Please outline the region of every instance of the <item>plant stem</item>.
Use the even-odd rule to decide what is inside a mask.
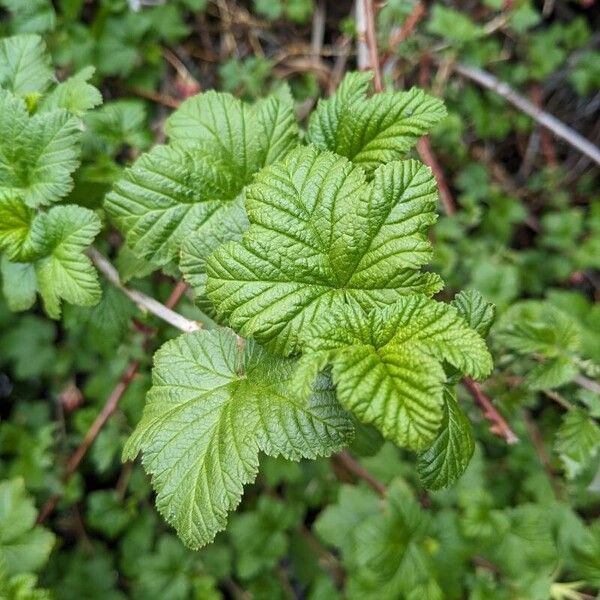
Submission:
[[[555,135],[568,143],[596,163],[600,165],[600,149],[591,142],[550,114],[539,108],[518,93],[506,83],[500,80],[491,74],[479,68],[461,63],[456,63],[453,68],[457,73],[500,95],[539,124],[549,130]]]
[[[188,319],[147,295],[137,290],[129,288],[123,285],[121,281],[117,270],[99,251],[94,248],[90,248],[87,253],[98,269],[107,279],[111,283],[117,287],[141,309],[151,313],[171,325],[184,332],[191,332],[199,330],[202,326],[199,322]]]
[[[380,497],[384,497],[386,493],[386,486],[356,461],[348,451],[344,450],[333,456],[332,458],[342,465],[347,470],[358,478],[364,480],[371,488],[375,490]]]

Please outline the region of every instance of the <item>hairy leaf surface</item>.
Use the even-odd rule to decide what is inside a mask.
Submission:
[[[414,88],[406,92],[381,93],[368,97],[367,93],[372,73],[349,73],[344,79],[337,92],[329,99],[320,101],[309,121],[308,134],[309,140],[320,148],[333,151],[361,165],[369,176],[378,166],[404,157],[420,136],[425,134],[447,114],[442,101],[427,94],[422,90]]]
[[[65,196],[71,190],[73,183],[71,175],[79,164],[79,143],[81,132],[81,122],[63,109],[39,113],[29,117],[24,101],[5,90],[0,90],[0,198],[20,196],[29,207],[36,207],[53,203]]]
[[[252,335],[279,353],[288,354],[299,351],[298,335],[301,330],[351,299],[366,306],[391,304],[404,295],[417,292],[431,294],[441,289],[441,281],[437,275],[418,271],[431,257],[431,247],[426,235],[427,228],[435,221],[435,184],[430,170],[416,161],[395,162],[380,168],[371,183],[367,184],[362,169],[334,154],[309,147],[295,150],[286,159],[262,171],[247,191],[246,206],[251,226],[241,241],[222,245],[207,261],[207,292],[220,314],[245,335]]]
[[[0,40],[0,86],[7,89],[20,96],[44,92],[53,77],[53,72],[45,44],[40,36],[31,34],[21,34]]]
[[[183,240],[196,231],[203,239],[211,239],[217,244],[226,240],[231,221],[238,224],[244,223],[243,188],[259,169],[284,155],[297,142],[298,130],[290,98],[274,97],[249,105],[227,94],[208,92],[189,99],[168,119],[167,130],[172,140],[170,146],[159,146],[141,157],[116,185],[106,201],[107,210],[127,236],[127,243],[137,255],[160,265],[178,256]],[[188,260],[184,249],[184,262],[194,262],[193,257]]]
[[[420,478],[425,487],[435,490],[449,486],[459,479],[466,469],[473,454],[475,446],[472,426],[456,399],[454,394],[446,388],[444,392],[444,403],[442,423],[437,435],[432,445],[419,456],[417,467]]]
[[[308,329],[303,338],[305,353],[301,359],[296,382],[302,389],[329,362],[332,366],[332,373],[340,402],[361,420],[375,425],[385,437],[394,441],[399,445],[421,451],[434,440],[443,419],[443,391],[446,378],[442,363],[446,361],[464,373],[477,377],[485,377],[491,369],[491,358],[481,337],[465,323],[453,306],[431,300],[423,296],[409,296],[388,307],[367,312],[354,302],[333,311],[324,320]]]
[[[288,385],[294,366],[294,362],[269,356],[261,347],[249,341],[243,349],[231,330],[219,329],[184,335],[165,344],[155,356],[153,383],[143,417],[124,451],[124,458],[133,458],[142,450],[144,467],[151,476],[157,495],[157,506],[166,519],[174,526],[185,543],[194,549],[207,543],[226,525],[227,512],[237,506],[242,495],[243,485],[254,480],[257,472],[259,451],[293,460],[328,455],[345,445],[352,432],[349,417],[339,406],[325,379],[317,383],[308,402],[296,397]]]

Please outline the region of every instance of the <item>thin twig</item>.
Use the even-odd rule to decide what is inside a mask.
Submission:
[[[386,486],[356,461],[348,451],[344,450],[333,456],[333,459],[340,463],[341,465],[358,478],[364,480],[371,488],[375,490],[380,497],[384,497],[386,494]]]
[[[98,269],[107,279],[111,283],[117,287],[141,309],[150,312],[159,318],[184,332],[192,332],[201,329],[201,324],[196,321],[190,320],[157,301],[153,298],[137,290],[129,288],[123,285],[121,281],[117,270],[99,251],[94,248],[90,248],[87,253]]]
[[[574,377],[574,382],[585,389],[594,393],[600,395],[600,384],[597,382],[581,374],[579,374]]]
[[[81,443],[69,458],[62,476],[63,483],[67,483],[76,471],[103,427],[116,410],[120,401],[128,387],[135,378],[140,367],[140,362],[136,360],[130,362],[113,390],[107,399],[102,409],[86,433]],[[169,309],[174,308],[188,288],[187,283],[179,281],[176,285],[167,300],[165,306]],[[38,523],[43,523],[55,509],[60,499],[60,494],[53,494],[46,502],[40,511],[38,518]],[[146,340],[153,336],[154,332],[147,331]]]
[[[399,28],[391,34],[389,39],[386,60],[389,60],[389,55],[394,53],[400,44],[409,38],[415,28],[421,20],[426,15],[426,8],[423,2],[418,1],[413,8],[412,12],[408,16],[400,28]]]
[[[490,424],[489,428],[490,432],[505,440],[509,444],[514,444],[518,442],[519,438],[510,427],[503,417],[493,405],[489,397],[484,393],[479,384],[469,377],[465,377],[462,381],[477,403],[481,407],[484,417]]]
[[[482,69],[461,63],[456,63],[453,68],[456,72],[486,88],[495,92],[526,114],[539,124],[549,130],[555,135],[568,143],[596,163],[600,165],[600,149],[595,145],[552,115],[540,109],[513,89],[509,85]]]
[[[319,542],[308,528],[303,523],[300,527],[300,532],[303,537],[312,550],[319,558],[319,562],[324,569],[328,571],[335,583],[337,588],[342,589],[345,577],[345,573],[340,561]]]
[[[370,68],[369,61],[369,49],[367,43],[367,36],[366,9],[364,0],[355,0],[355,15],[357,42],[356,41],[357,57],[357,66],[359,70],[366,70]]]
[[[383,91],[383,86],[382,82],[376,35],[375,22],[375,10],[373,0],[357,0],[359,3],[362,2],[364,9],[366,42],[368,50],[369,60],[369,64],[368,68],[372,69],[374,76],[373,82],[375,91],[379,92]]]

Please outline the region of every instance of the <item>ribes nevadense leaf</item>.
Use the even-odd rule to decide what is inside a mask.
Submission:
[[[31,225],[35,215],[35,211],[30,208],[19,198],[15,196],[10,197],[0,198],[0,251],[4,253],[10,260],[19,261],[27,261],[34,251],[31,245],[30,234]]]
[[[452,303],[470,327],[476,331],[484,338],[487,336],[495,318],[495,306],[485,301],[482,295],[476,290],[460,291],[455,297]]]
[[[0,40],[0,87],[11,90],[15,95],[24,96],[34,93],[41,93],[47,88],[53,77],[53,72],[45,44],[40,36],[32,34],[21,34]]]
[[[93,67],[86,67],[74,75],[59,84],[46,95],[40,103],[39,110],[46,111],[57,109],[65,109],[74,115],[81,116],[86,112],[102,103],[102,96],[99,90],[88,82],[93,77],[95,70]]]
[[[474,451],[474,437],[471,423],[456,400],[455,394],[445,388],[442,423],[437,435],[431,446],[419,456],[417,468],[421,481],[426,488],[436,490],[450,485],[459,479],[468,465]]]
[[[245,219],[242,194],[245,186],[259,169],[283,156],[297,142],[298,130],[290,98],[274,96],[250,106],[228,94],[208,92],[187,100],[169,119],[166,129],[171,139],[170,146],[159,146],[141,157],[116,184],[106,201],[107,210],[127,236],[127,243],[136,254],[158,264],[163,264],[178,256],[182,241],[195,232],[201,237],[215,236],[230,222],[239,222]]]
[[[24,101],[5,90],[0,90],[0,198],[19,196],[31,208],[50,204],[65,196],[71,190],[73,183],[71,175],[79,163],[79,143],[81,132],[81,122],[63,109],[41,112],[30,117]]]
[[[415,88],[405,92],[381,93],[368,97],[367,95],[372,73],[350,73],[345,77],[336,93],[328,100],[321,100],[309,120],[308,133],[309,141],[322,149],[331,150],[361,165],[369,176],[378,166],[404,157],[406,153],[416,142],[419,137],[425,134],[447,114],[442,101],[427,94],[422,90]]]
[[[446,375],[442,365],[444,360],[465,374],[480,378],[490,373],[492,362],[483,339],[465,323],[453,306],[413,294],[388,307],[367,312],[354,302],[329,312],[327,317],[308,329],[303,336],[303,346],[306,351],[300,361],[296,382],[303,388],[327,364],[332,364],[332,373],[340,403],[360,419],[377,427],[385,437],[404,447],[419,451],[432,443],[443,421],[444,411],[443,391]]]
[[[569,478],[574,478],[585,468],[590,460],[600,449],[600,428],[584,410],[577,408],[573,408],[564,415],[562,423],[557,432],[554,448],[559,455]]]
[[[37,512],[32,499],[27,495],[23,479],[0,481],[0,561],[9,575],[37,570],[44,565],[54,544],[54,535],[49,531],[36,525]]]
[[[294,368],[293,361],[272,357],[252,341],[242,347],[231,330],[218,329],[184,335],[165,344],[155,355],[153,383],[142,419],[126,446],[123,457],[134,458],[141,450],[145,469],[150,474],[157,493],[157,507],[178,532],[183,541],[191,547],[196,548],[210,542],[226,523],[227,512],[238,505],[245,484],[254,480],[257,472],[259,451],[295,460],[330,454],[347,443],[352,428],[348,416],[339,406],[325,378],[317,383],[308,402],[296,396],[288,384]]]
[[[547,302],[532,300],[527,300],[516,303],[503,313],[495,327],[495,337],[499,343],[520,354],[537,353],[547,358],[551,358],[579,350],[580,343],[579,334],[576,322],[565,312]]]
[[[286,159],[262,170],[246,193],[246,207],[251,225],[241,241],[222,245],[209,259],[207,265],[207,293],[220,315],[245,335],[251,335],[277,352],[288,354],[299,351],[298,335],[302,329],[352,298],[365,306],[390,304],[406,294],[418,292],[432,294],[441,288],[441,280],[437,275],[418,271],[431,257],[431,247],[426,235],[427,228],[435,221],[436,187],[430,170],[415,160],[391,163],[377,170],[372,182],[366,183],[363,170],[345,159],[329,152],[320,152],[313,147],[295,149]]]
[[[100,298],[101,291],[96,272],[89,259],[83,252],[91,244],[101,228],[101,221],[94,212],[77,206],[59,206],[39,215],[33,223],[31,235],[41,255],[34,264],[38,287],[47,312],[52,318],[60,317],[60,299],[73,304],[87,306],[95,304]]]

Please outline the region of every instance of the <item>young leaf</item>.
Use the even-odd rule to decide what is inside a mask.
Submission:
[[[422,90],[414,88],[406,92],[382,93],[367,97],[367,91],[371,77],[371,73],[349,73],[344,79],[337,92],[329,99],[320,101],[309,121],[308,132],[309,141],[322,149],[330,150],[349,159],[353,162],[361,165],[369,177],[379,165],[403,158],[421,136],[425,134],[447,114],[442,101],[428,95]]]
[[[590,460],[600,449],[600,428],[582,409],[574,408],[567,412],[557,433],[554,448],[559,454],[569,478],[573,479],[585,468]]]
[[[33,263],[19,263],[11,262],[6,256],[0,257],[0,271],[2,275],[2,290],[10,311],[23,311],[32,307],[35,302],[37,288],[37,284],[34,267]]]
[[[4,198],[0,197],[0,251],[4,252],[9,259],[13,261],[25,261],[31,258],[32,250],[29,237],[32,222],[36,212],[26,206],[22,200],[17,197],[8,197]]]
[[[0,560],[9,575],[31,571],[35,571],[42,567],[46,561],[54,544],[55,538],[51,532],[36,525],[37,512],[32,499],[27,495],[23,479],[0,481]]]
[[[457,481],[466,469],[473,454],[475,446],[472,425],[456,400],[455,395],[446,388],[444,392],[444,403],[442,423],[438,433],[431,447],[421,454],[418,461],[417,468],[421,481],[426,488],[436,490],[446,487]]]
[[[44,111],[59,109],[65,109],[74,115],[81,116],[86,112],[102,103],[102,96],[99,90],[88,82],[93,77],[95,70],[93,67],[86,67],[74,75],[59,84],[48,94],[41,100],[39,110]]]
[[[79,165],[79,142],[81,131],[81,122],[61,109],[29,116],[24,102],[5,90],[0,90],[0,198],[20,196],[29,207],[36,207],[53,203],[66,195],[72,188],[72,173]]]
[[[495,318],[495,307],[492,303],[487,303],[479,292],[475,290],[460,291],[455,297],[452,303],[469,326],[476,331],[484,338],[487,336]]]
[[[53,71],[51,67],[49,55],[45,45],[40,36],[31,34],[21,34],[0,40],[0,86],[10,90],[16,95],[23,96],[34,93],[43,93],[53,77]]]
[[[433,442],[443,420],[443,392],[446,376],[441,361],[446,361],[464,373],[476,377],[485,377],[491,369],[492,363],[483,339],[463,321],[454,307],[420,296],[409,296],[384,309],[373,309],[369,314],[354,302],[332,312],[325,318],[308,329],[303,338],[305,353],[301,359],[296,381],[301,390],[325,364],[330,363],[340,403],[363,421],[375,425],[385,437],[404,447],[420,451]]]
[[[508,348],[521,354],[538,353],[547,358],[551,358],[578,350],[580,344],[578,327],[575,321],[566,313],[554,306],[546,302],[533,300],[525,300],[514,304],[502,315],[495,327],[496,339]]]
[[[283,161],[261,171],[246,193],[246,206],[251,226],[241,241],[224,244],[209,259],[207,265],[207,293],[221,316],[245,335],[251,335],[277,352],[288,354],[299,351],[298,336],[301,330],[351,299],[367,306],[390,304],[408,293],[433,294],[441,288],[441,281],[437,275],[417,271],[431,257],[431,247],[425,231],[435,220],[436,184],[429,169],[416,161],[395,162],[380,168],[371,183],[367,184],[362,170],[343,158],[309,147],[296,149]]]
[[[289,95],[275,96],[262,100],[253,105],[247,104],[229,94],[210,91],[187,99],[168,119],[166,129],[171,141],[190,149],[201,148],[203,153],[210,156],[218,156],[245,185],[260,168],[281,158],[298,142],[298,129],[293,110],[293,103]]]
[[[52,209],[47,213],[38,215],[32,226],[32,238],[43,257],[35,261],[35,269],[39,290],[49,316],[57,319],[60,315],[60,299],[74,304],[87,306],[95,304],[100,298],[101,292],[96,272],[89,258],[82,253],[91,244],[101,228],[101,221],[93,211],[76,206],[59,206]]]
[[[174,526],[185,543],[194,549],[206,544],[226,525],[227,512],[239,504],[244,485],[254,480],[257,472],[259,451],[293,460],[328,455],[346,444],[352,431],[349,418],[335,401],[335,396],[324,380],[318,382],[308,402],[296,397],[288,385],[294,366],[293,362],[271,356],[250,340],[243,350],[232,331],[221,329],[184,335],[165,344],[156,354],[152,386],[142,420],[124,449],[124,459],[133,459],[141,450],[145,469],[150,474],[157,493],[157,506],[166,519]]]

